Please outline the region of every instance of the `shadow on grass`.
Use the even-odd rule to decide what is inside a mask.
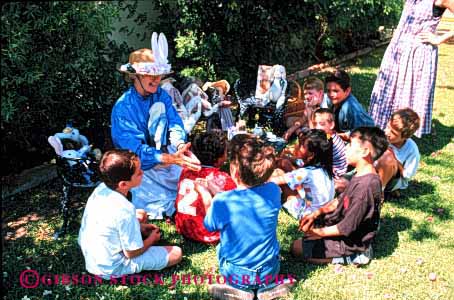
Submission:
[[[406,217],[400,216],[391,216],[387,215],[381,219],[380,229],[376,237],[373,248],[375,258],[383,258],[391,255],[398,246],[399,240],[398,232],[405,231],[411,227],[412,221]]]
[[[440,195],[435,191],[435,187],[433,184],[423,181],[411,181],[409,186],[399,198],[392,198],[385,200],[399,207],[406,208],[417,211],[420,211],[429,215],[435,216],[442,221],[447,221],[453,219],[452,210],[446,205],[440,203],[442,203]]]
[[[417,241],[422,241],[424,240],[437,239],[440,235],[434,232],[433,232],[429,223],[425,222],[425,223],[418,224],[415,229],[410,230],[409,233],[410,239]]]
[[[3,252],[3,272],[7,274],[7,278],[3,277],[3,284],[6,288],[6,299],[22,299],[25,295],[32,299],[41,299],[46,290],[52,292],[52,298],[57,297],[64,299],[93,299],[104,295],[118,299],[125,299],[129,291],[118,289],[119,284],[112,285],[107,282],[101,284],[85,271],[84,260],[74,235],[69,235],[63,239],[58,241],[50,240],[39,240],[29,237],[23,237],[16,240],[4,243]],[[71,280],[69,284],[62,284],[62,274],[69,274]],[[35,288],[25,288],[36,286]]]
[[[435,152],[444,148],[454,137],[454,127],[445,126],[437,119],[433,119],[432,126],[432,132],[430,135],[426,135],[421,138],[414,138],[414,139],[418,146],[421,155],[430,155]]]

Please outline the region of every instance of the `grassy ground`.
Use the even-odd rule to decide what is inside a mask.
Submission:
[[[399,198],[386,202],[382,211],[382,226],[375,245],[376,259],[365,268],[324,266],[316,266],[299,262],[290,256],[289,247],[292,240],[300,237],[296,222],[284,213],[280,213],[278,232],[281,249],[282,263],[281,274],[293,273],[301,280],[288,299],[454,299],[454,276],[451,269],[454,264],[454,203],[452,196],[454,189],[454,88],[454,44],[440,46],[439,66],[434,113],[433,134],[416,141],[420,148],[422,160],[419,170],[409,189]],[[87,283],[88,277],[84,277],[85,285],[80,282],[84,273],[84,261],[77,244],[77,234],[84,201],[88,197],[88,192],[80,192],[75,199],[75,215],[68,235],[60,241],[52,240],[53,231],[62,223],[58,212],[61,181],[56,181],[3,202],[2,218],[3,250],[2,256],[4,299],[136,299],[209,299],[206,284],[171,284],[171,275],[186,275],[217,274],[218,270],[214,247],[197,244],[184,239],[176,233],[173,227],[163,222],[159,223],[164,229],[166,238],[164,242],[178,244],[184,249],[184,260],[179,266],[162,272],[165,282],[162,286],[151,283],[122,285],[105,282],[101,284]],[[379,49],[365,57],[361,58],[347,66],[352,75],[354,93],[366,106],[384,50]],[[74,274],[79,277],[79,283],[69,285],[49,284],[43,279],[37,288],[25,288],[27,276],[21,277],[25,270],[29,274]],[[35,283],[33,276],[28,276],[29,285]]]

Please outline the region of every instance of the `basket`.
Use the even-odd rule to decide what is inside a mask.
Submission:
[[[286,110],[284,114],[284,121],[287,127],[291,127],[296,120],[301,119],[306,117],[304,113],[305,109],[305,105],[301,85],[295,80],[289,81],[289,86],[291,85],[290,91],[290,95],[287,101],[287,105]]]

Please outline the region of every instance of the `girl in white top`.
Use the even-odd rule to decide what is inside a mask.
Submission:
[[[332,165],[332,144],[324,131],[317,129],[311,129],[303,128],[298,134],[298,146],[295,155],[299,160],[299,168],[289,172],[277,171],[271,180],[280,185],[287,184],[292,190],[297,191],[297,196],[289,196],[283,206],[291,215],[298,219],[307,214],[321,207],[334,198],[334,187]]]

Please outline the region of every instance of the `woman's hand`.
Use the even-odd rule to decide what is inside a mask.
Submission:
[[[441,44],[442,42],[441,36],[439,36],[430,32],[422,32],[417,35],[417,38],[423,43],[427,43],[436,46]]]
[[[162,153],[162,164],[176,164],[190,169],[198,172],[201,168],[201,164],[198,158],[190,151],[191,143],[183,143],[178,145],[176,153],[172,154]]]
[[[441,35],[437,35],[429,32],[423,32],[417,35],[417,37],[422,43],[426,43],[431,44],[435,46],[442,44],[453,38],[454,38],[454,31],[451,30]]]

